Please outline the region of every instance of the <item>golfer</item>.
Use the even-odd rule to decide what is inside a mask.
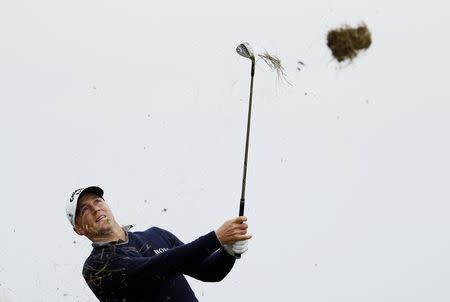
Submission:
[[[86,260],[82,272],[87,284],[100,301],[136,302],[153,301],[180,301],[185,302],[198,301],[184,276],[187,275],[202,281],[213,282],[221,281],[231,270],[235,262],[235,254],[242,254],[248,249],[247,244],[251,236],[247,232],[246,218],[242,216],[226,221],[216,230],[210,232],[187,244],[182,243],[177,237],[164,229],[153,227],[141,232],[130,232],[131,226],[120,226],[116,221],[111,211],[103,197],[104,193],[100,187],[93,186],[76,190],[72,193],[66,209],[67,216],[75,232],[81,236],[85,236],[92,242],[93,250]]]

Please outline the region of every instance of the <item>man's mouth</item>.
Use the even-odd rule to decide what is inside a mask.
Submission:
[[[99,216],[96,220],[96,222],[98,222],[102,220],[102,219],[106,219],[106,216],[104,215]]]

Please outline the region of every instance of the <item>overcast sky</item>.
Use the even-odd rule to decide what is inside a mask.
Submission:
[[[253,116],[248,168],[246,216],[253,236],[248,251],[222,283],[208,284],[188,279],[200,301],[224,301],[393,302],[441,302],[450,300],[450,208],[449,203],[450,145],[448,141],[450,105],[448,82],[450,44],[446,41],[450,33],[449,6],[445,1],[221,1],[62,1],[0,0],[0,133],[1,141],[0,174],[2,198],[0,212],[0,301],[97,301],[81,277],[82,266],[91,249],[89,241],[74,234],[65,216],[65,203],[73,189],[88,185],[100,185],[120,224],[133,224],[136,231],[159,225],[188,242],[212,230],[238,213],[250,76],[250,61],[235,54],[236,45],[247,40],[258,54],[267,51],[281,58],[291,85],[279,80],[263,61],[258,59],[255,77]],[[373,45],[351,63],[337,64],[326,45],[326,31],[345,24],[355,26],[364,21],[372,32]]]

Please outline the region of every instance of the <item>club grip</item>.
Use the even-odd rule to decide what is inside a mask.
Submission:
[[[245,199],[243,198],[242,197],[240,201],[239,212],[239,216],[243,216],[244,215],[245,203]]]
[[[245,203],[245,198],[241,198],[240,200],[239,215],[239,216],[243,216],[244,215]],[[241,254],[236,254],[234,255],[236,259],[241,259]]]

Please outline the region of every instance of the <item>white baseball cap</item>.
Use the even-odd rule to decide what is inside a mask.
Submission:
[[[78,201],[80,197],[87,193],[92,193],[97,195],[98,196],[103,198],[104,191],[99,187],[95,186],[89,186],[91,187],[84,188],[80,188],[76,190],[72,193],[68,202],[66,206],[66,215],[68,219],[72,226],[75,226],[75,221],[77,206]]]

